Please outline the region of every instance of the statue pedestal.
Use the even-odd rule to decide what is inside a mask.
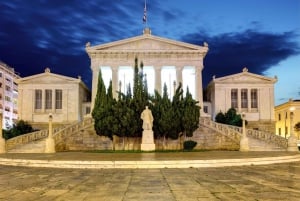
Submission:
[[[141,152],[142,151],[155,151],[154,137],[153,132],[152,130],[144,130],[142,136]]]

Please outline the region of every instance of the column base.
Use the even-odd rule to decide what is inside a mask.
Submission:
[[[53,138],[47,138],[46,140],[45,153],[56,153],[55,148],[55,142]]]
[[[245,152],[249,151],[249,147],[248,138],[246,137],[242,137],[240,141],[240,147],[239,151],[244,152]]]

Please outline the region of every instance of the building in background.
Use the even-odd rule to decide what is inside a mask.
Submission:
[[[76,78],[69,77],[52,73],[51,73],[49,68],[46,68],[44,73],[34,75],[18,79],[17,81],[19,92],[19,97],[18,101],[19,107],[19,118],[28,122],[36,129],[40,129],[45,128],[48,124],[49,118],[49,114],[52,114],[54,126],[68,124],[82,120],[86,114],[90,114],[90,92],[86,86],[82,81],[80,77]]]
[[[208,85],[207,90],[207,96],[208,100],[211,104],[210,114],[213,120],[218,113],[221,112],[225,113],[231,108],[235,108],[238,114],[244,113],[248,123],[247,128],[268,131],[273,133],[275,132],[274,99],[274,85],[277,81],[277,77],[271,78],[255,74],[248,72],[248,68],[244,68],[242,72],[235,74],[218,78],[214,78]]]
[[[279,105],[275,107],[276,130],[276,134],[283,137],[287,138],[290,136],[291,130],[292,129],[294,129],[295,125],[300,122],[300,100],[293,100],[291,99],[287,102]],[[294,132],[295,136],[297,136],[297,139],[300,140],[299,132]]]
[[[0,109],[3,114],[3,129],[8,129],[12,127],[14,123],[18,120],[18,103],[17,105],[18,97],[18,87],[15,81],[15,80],[20,78],[20,76],[15,72],[13,68],[4,63],[0,61]]]

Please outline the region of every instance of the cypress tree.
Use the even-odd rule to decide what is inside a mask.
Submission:
[[[188,88],[187,87],[186,97],[185,95],[184,102],[183,120],[182,122],[184,130],[186,136],[191,137],[193,136],[193,132],[199,127],[200,109],[200,108],[197,104],[198,102],[193,99],[191,94],[190,93]]]

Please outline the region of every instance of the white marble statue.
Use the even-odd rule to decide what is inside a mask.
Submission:
[[[143,126],[142,126],[144,130],[152,130],[153,122],[154,119],[153,118],[152,113],[150,109],[149,110],[147,105],[141,114],[141,118],[143,121]]]

